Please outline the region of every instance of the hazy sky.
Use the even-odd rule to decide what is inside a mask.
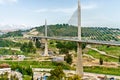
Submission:
[[[70,18],[74,12],[77,8],[77,0],[0,0],[0,25],[19,25],[34,26],[43,25],[46,18],[48,20],[48,24],[65,23],[67,23]],[[82,26],[99,26],[116,27],[120,27],[120,0],[81,0],[82,10]]]

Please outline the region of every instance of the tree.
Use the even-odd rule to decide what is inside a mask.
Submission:
[[[65,59],[65,60],[68,64],[72,64],[72,55],[70,54],[66,54]]]
[[[20,48],[20,50],[24,52],[28,52],[28,48],[27,50],[28,44],[26,42],[24,43],[23,44]]]
[[[65,77],[65,73],[64,73],[62,68],[60,67],[62,66],[59,66],[55,69],[50,71],[50,75],[51,74],[48,78],[48,80],[61,80]]]
[[[36,48],[40,48],[41,46],[41,44],[39,40],[36,40],[35,44]]]
[[[26,53],[35,53],[36,52],[36,48],[34,47],[32,42],[31,41],[27,43],[26,42],[24,43],[23,44],[20,48],[20,50]]]
[[[103,58],[100,57],[99,61],[100,65],[103,65]]]
[[[119,57],[119,64],[120,62],[120,55]]]
[[[82,49],[85,49],[86,47],[86,43],[82,43]]]

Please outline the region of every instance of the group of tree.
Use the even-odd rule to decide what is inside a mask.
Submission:
[[[17,71],[24,75],[28,75],[32,76],[33,72],[32,73],[32,68],[25,66],[27,67],[18,65],[12,65],[11,69],[15,71]]]
[[[65,54],[65,60],[68,64],[72,64],[72,55],[70,54],[69,53],[70,50],[74,50],[77,51],[77,43],[76,42],[64,41],[56,41],[56,46],[59,50],[60,55],[61,54]],[[82,43],[82,48],[83,50],[86,46],[86,43]]]
[[[66,79],[69,80],[81,80],[81,77],[77,75],[73,75],[73,76],[67,78],[66,76],[66,75],[61,67],[62,66],[59,66],[55,69],[50,71],[50,75],[47,80],[62,80],[68,78]]]
[[[71,50],[77,50],[77,44],[75,42],[65,41],[56,41],[56,46],[59,50],[60,55],[61,54],[65,54],[69,52]]]
[[[9,32],[0,36],[0,38],[13,37],[22,37],[24,35],[22,33],[25,31],[19,30],[17,31]]]
[[[64,41],[56,41],[56,46],[59,50],[60,55],[61,54],[65,54],[69,52],[70,50],[74,50],[77,51],[77,43],[76,42]],[[86,43],[82,43],[81,45],[83,50],[86,46]]]
[[[21,45],[21,43],[10,41],[12,40],[8,40],[0,39],[0,47],[20,47]]]
[[[36,53],[36,49],[35,46],[34,46],[32,41],[30,41],[27,43],[28,42],[23,43],[23,44],[20,48],[20,50],[26,53]]]

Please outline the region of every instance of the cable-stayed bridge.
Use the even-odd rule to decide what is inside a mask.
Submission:
[[[79,75],[83,76],[83,66],[82,61],[83,63],[82,58],[82,50],[81,45],[82,43],[95,44],[100,44],[107,45],[120,46],[120,29],[116,29],[104,27],[103,28],[97,27],[81,27],[81,7],[79,3],[80,3],[78,0],[78,7],[77,9],[68,22],[68,24],[58,25],[60,24],[55,25],[58,27],[56,27],[53,25],[51,25],[47,26],[47,21],[45,21],[45,25],[38,28],[37,27],[37,31],[39,31],[39,34],[35,35],[31,35],[30,38],[35,39],[44,39],[45,41],[45,45],[44,56],[49,56],[48,53],[48,46],[47,41],[48,39],[57,40],[68,41],[72,41],[77,42],[77,58],[78,56],[77,61],[76,73]],[[76,21],[77,25],[73,25]]]

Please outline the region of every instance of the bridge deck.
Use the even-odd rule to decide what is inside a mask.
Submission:
[[[90,40],[79,40],[76,38],[74,38],[70,37],[72,38],[67,38],[55,37],[51,37],[37,36],[35,36],[30,38],[33,38],[42,39],[40,38],[45,39],[58,40],[68,41],[79,42],[83,43],[92,44],[105,45],[116,46],[120,46],[120,42],[114,41],[104,41]]]

